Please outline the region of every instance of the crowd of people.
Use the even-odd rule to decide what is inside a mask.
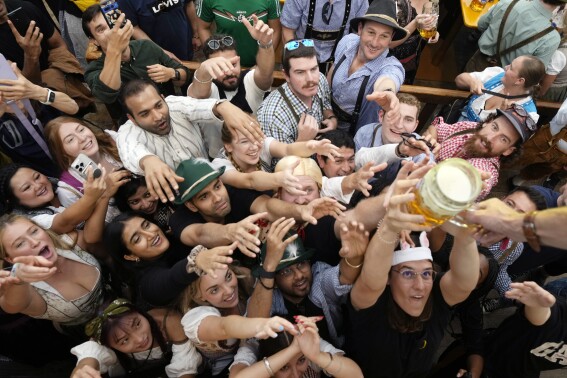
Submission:
[[[418,125],[423,103],[400,88],[414,82],[424,47],[439,40],[438,16],[425,11],[435,0],[285,0],[253,0],[237,2],[222,0],[46,0],[0,0],[0,288],[0,369],[8,374],[68,376],[73,378],[138,377],[538,377],[541,371],[567,368],[567,278],[545,279],[567,273],[567,243],[562,221],[567,221],[567,189],[525,184],[531,179],[560,176],[567,168],[567,100],[545,126],[538,114],[538,98],[565,101],[565,46],[562,37],[565,0],[502,0],[480,18],[478,49],[454,84],[472,93],[468,100],[426,125]],[[473,206],[459,214],[459,222],[430,222],[432,209],[418,198],[434,165],[463,160],[483,182]],[[494,330],[484,330],[483,313],[514,306],[514,312]],[[494,193],[503,169],[517,171],[505,196]],[[116,127],[102,128],[84,115],[108,110]],[[274,65],[279,45],[285,83],[274,87]],[[462,330],[445,352],[439,348],[456,321]],[[187,67],[197,51],[204,55],[194,71]]]

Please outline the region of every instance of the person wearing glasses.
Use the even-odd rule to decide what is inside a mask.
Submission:
[[[256,114],[265,94],[270,89],[273,79],[274,63],[274,30],[254,15],[252,15],[253,25],[245,17],[242,22],[246,27],[251,36],[256,40],[259,47],[256,57],[257,64],[255,68],[241,71],[240,58],[237,53],[237,42],[231,35],[215,34],[208,39],[203,46],[203,52],[207,60],[204,61],[194,73],[194,79],[188,89],[187,96],[202,99],[208,98],[227,99],[236,106],[248,113]],[[216,138],[220,139],[220,129],[211,129],[218,134]]]
[[[462,121],[451,125],[444,122],[442,117],[436,118],[426,131],[424,135],[436,140],[441,145],[436,155],[437,162],[456,157],[465,159],[479,170],[490,173],[491,177],[486,181],[478,200],[479,201],[486,197],[498,182],[501,159],[512,159],[520,153],[522,144],[527,141],[536,129],[536,124],[527,111],[521,105],[514,104],[506,110],[496,109],[496,114],[491,115],[483,122]]]
[[[479,255],[476,242],[467,229],[459,227],[447,222],[442,226],[444,230],[456,237],[450,256],[450,270],[441,275],[437,274],[433,265],[431,252],[427,238],[423,235],[415,247],[409,247],[403,243],[394,251],[400,240],[400,232],[404,230],[423,231],[431,228],[420,225],[424,220],[423,215],[408,214],[405,205],[416,197],[409,191],[431,166],[418,167],[410,161],[400,171],[388,194],[389,202],[384,216],[367,248],[360,275],[354,284],[346,304],[349,321],[345,323],[345,351],[361,368],[365,377],[419,377],[426,376],[433,363],[447,326],[451,319],[452,307],[466,299],[478,283],[479,271]]]
[[[513,102],[525,108],[536,123],[540,119],[532,96],[537,96],[540,88],[539,84],[545,74],[545,67],[539,58],[529,55],[524,55],[516,58],[508,65],[503,68],[496,66],[487,68],[481,72],[461,73],[454,79],[458,88],[470,90],[471,96],[462,111],[459,121],[472,121],[477,122],[484,121],[490,114],[494,114],[497,108],[503,109],[507,108],[509,103]]]
[[[320,64],[320,71],[325,74],[333,63],[334,53],[341,38],[349,33],[349,22],[354,18],[363,16],[368,8],[368,1],[364,0],[317,0],[312,1],[304,0],[289,0],[284,3],[282,10],[280,21],[282,25],[282,40],[284,44],[291,40],[299,38],[310,38],[314,40],[315,46]]]
[[[378,111],[382,108],[390,112],[390,117],[399,118],[399,102],[395,95],[404,81],[405,73],[403,66],[395,57],[389,55],[389,43],[404,39],[408,32],[396,23],[396,5],[394,0],[382,0],[373,2],[364,16],[352,19],[350,23],[351,29],[356,30],[358,34],[351,33],[343,38],[339,43],[336,50],[334,59],[335,63],[328,75],[332,90],[332,108],[339,121],[339,128],[347,130],[354,136],[359,127],[378,121]]]
[[[313,139],[320,133],[324,133],[337,128],[337,120],[330,105],[331,93],[325,76],[319,72],[319,66],[313,40],[306,39],[290,41],[284,45],[282,64],[286,82],[266,98],[258,110],[258,121],[267,137],[272,137],[281,142],[290,144],[299,141],[307,141]],[[272,169],[278,161],[273,159]]]
[[[160,93],[166,96],[175,94],[174,86],[181,86],[186,83],[189,76],[189,70],[179,62],[169,57],[164,50],[152,41],[143,39],[131,41],[133,30],[132,23],[125,18],[125,14],[121,14],[115,24],[124,26],[110,28],[106,21],[99,4],[94,4],[85,10],[82,16],[82,23],[83,31],[95,45],[99,46],[103,53],[100,58],[90,63],[85,72],[85,79],[95,97],[106,104],[113,104],[118,100],[120,89],[129,81],[140,78],[150,80],[156,83]]]

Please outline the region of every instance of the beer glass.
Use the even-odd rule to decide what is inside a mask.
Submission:
[[[477,12],[481,12],[484,8],[486,6],[487,0],[472,0],[470,7],[473,11]]]
[[[407,205],[410,213],[424,215],[425,221],[421,225],[430,226],[437,226],[452,218],[462,211],[473,205],[482,188],[482,181],[479,171],[465,160],[458,158],[450,158],[438,164],[421,179],[414,192],[416,198]],[[459,221],[454,223],[459,225]]]
[[[430,29],[422,29],[418,27],[418,31],[421,37],[425,39],[429,39],[435,36],[437,31],[437,24],[439,13],[439,0],[431,0],[426,2],[423,6],[422,14],[428,14],[436,16],[435,22],[436,22],[434,27]]]

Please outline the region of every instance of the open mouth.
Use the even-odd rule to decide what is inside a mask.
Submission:
[[[52,254],[52,253],[48,246],[44,246],[40,251],[38,255],[39,256],[43,257],[46,259],[47,259],[51,258]]]
[[[307,280],[306,278],[301,280],[296,283],[293,284],[293,287],[297,289],[305,289],[307,286]]]
[[[162,122],[158,124],[158,129],[161,130],[165,130],[167,127],[167,122],[165,121]]]
[[[37,193],[38,198],[40,196],[46,195],[48,191],[47,188],[48,187],[43,186]]]
[[[91,139],[90,141],[86,143],[86,144],[83,148],[83,150],[89,150],[93,145],[93,143]]]

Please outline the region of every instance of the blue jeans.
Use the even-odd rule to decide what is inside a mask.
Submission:
[[[544,286],[544,289],[548,291],[558,298],[559,300],[563,300],[566,301],[567,299],[567,278],[561,278],[550,282]]]

